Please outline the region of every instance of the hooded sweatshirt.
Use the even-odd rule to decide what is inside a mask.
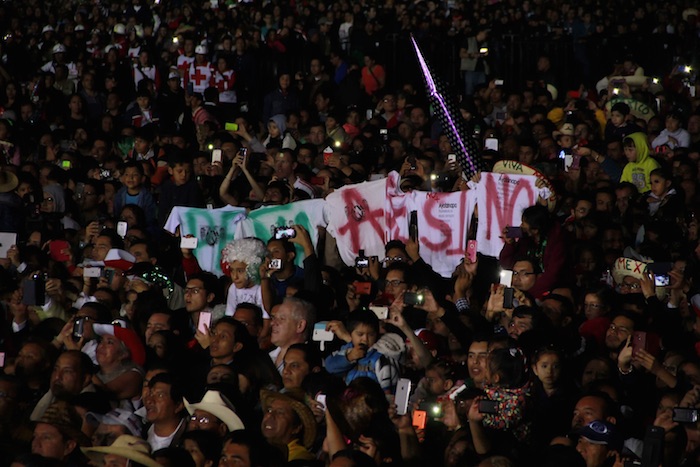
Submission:
[[[647,143],[647,138],[645,134],[640,132],[629,134],[624,140],[625,144],[629,138],[633,141],[636,148],[637,158],[635,162],[628,162],[624,167],[620,181],[633,183],[641,194],[650,191],[650,172],[661,166],[650,156],[649,147]]]
[[[280,137],[276,138],[281,142],[282,149],[290,149],[295,150],[297,145],[295,140],[289,133],[285,133],[286,131],[286,118],[284,114],[278,114],[272,116],[269,120],[276,124],[278,128],[280,133]],[[269,135],[262,144],[266,147],[273,140]]]

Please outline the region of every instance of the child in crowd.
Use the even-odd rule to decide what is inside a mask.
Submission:
[[[270,318],[268,311],[272,302],[272,293],[269,283],[269,277],[261,277],[261,269],[267,269],[267,264],[262,266],[265,259],[266,247],[260,240],[252,238],[243,238],[228,243],[222,252],[222,271],[231,278],[232,283],[228,290],[225,315],[229,316],[233,315],[238,305],[245,302],[254,304],[262,308],[264,318],[268,323]]]
[[[124,172],[121,178],[123,185],[115,195],[113,200],[115,213],[120,213],[123,207],[128,204],[133,204],[142,208],[144,212],[148,226],[153,226],[156,222],[156,203],[148,188],[144,185],[146,178],[145,172],[141,162],[131,160],[126,162]]]
[[[526,374],[526,360],[521,350],[517,348],[498,348],[491,350],[487,358],[486,371],[486,382],[484,389],[487,397],[475,399],[469,411],[468,417],[470,421],[479,422],[474,424],[473,435],[478,438],[484,428],[510,432],[519,442],[527,441],[531,432],[530,421],[525,417],[529,402],[530,385],[527,381]],[[493,403],[495,409],[491,410],[480,409],[480,401],[488,401]]]
[[[654,170],[650,174],[650,181],[651,189],[647,197],[648,209],[649,214],[653,219],[674,222],[684,209],[684,201],[673,187],[673,180],[671,174],[665,169],[659,168]]]
[[[164,225],[171,211],[174,206],[203,207],[203,203],[202,194],[198,185],[192,176],[192,163],[190,158],[183,152],[173,146],[166,149],[170,153],[168,159],[168,171],[171,177],[162,185],[159,201],[158,219],[160,227]]]
[[[650,177],[650,173],[655,169],[659,168],[658,162],[651,157],[646,134],[639,132],[628,135],[623,141],[624,153],[628,161],[624,168],[620,181],[623,182],[629,182],[635,185],[640,193],[645,193],[651,190]]]
[[[379,320],[373,312],[365,309],[355,310],[350,314],[346,325],[351,337],[351,341],[326,358],[325,363],[326,368],[329,373],[339,375],[344,375],[345,382],[349,384],[353,380],[360,377],[368,377],[378,382],[385,392],[393,392],[398,380],[398,365],[393,359],[382,354],[374,346],[378,339],[379,333]]]

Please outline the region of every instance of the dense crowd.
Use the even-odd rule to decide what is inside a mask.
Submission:
[[[58,2],[6,0],[0,4],[0,304],[0,466],[58,466],[446,466],[690,466],[700,464],[700,290],[699,202],[700,116],[697,75],[698,11],[690,2],[449,1],[265,2],[155,0]],[[223,235],[213,225],[193,235],[168,227],[173,209],[201,209],[228,220],[243,212],[323,198],[348,185],[394,176],[402,193],[474,191],[483,172],[467,180],[436,108],[430,106],[408,37],[414,36],[454,103],[479,152],[467,155],[489,171],[511,161],[548,193],[522,212],[522,223],[504,228],[499,258],[477,254],[478,208],[464,243],[464,260],[445,278],[420,253],[429,231],[386,240],[384,256],[366,256],[360,248],[354,265],[342,261],[334,235],[315,225],[276,225],[266,238],[240,237],[226,243],[214,268],[202,263],[197,249]],[[536,37],[558,45],[567,57],[536,53],[532,63],[514,62],[510,45]],[[525,76],[522,82],[503,81],[503,76]]]

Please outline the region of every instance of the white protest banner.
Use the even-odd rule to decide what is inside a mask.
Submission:
[[[326,225],[323,215],[325,203],[324,199],[314,199],[294,202],[288,204],[262,207],[251,211],[236,224],[236,238],[251,237],[256,237],[266,242],[273,237],[276,228],[294,225],[302,225],[309,233],[315,249],[318,241],[318,231],[317,227]],[[295,263],[301,267],[304,257],[303,250],[299,245],[295,245],[297,252]]]
[[[377,256],[383,259],[385,239],[387,229],[384,210],[386,194],[386,178],[375,181],[346,186],[328,195],[326,199],[326,217],[328,221],[328,233],[335,237],[341,258],[346,265],[352,265],[360,249],[363,249],[366,256]]]
[[[435,271],[444,277],[451,277],[452,273],[464,256],[469,223],[474,209],[476,197],[472,190],[446,193],[437,193],[418,191],[413,191],[409,205],[409,211],[418,211],[418,234],[421,259],[431,265]]]
[[[533,176],[525,175],[501,174],[482,172],[481,179],[477,185],[477,202],[479,222],[477,232],[478,252],[489,256],[498,257],[503,246],[503,241],[500,237],[504,228],[508,226],[520,226],[522,213],[525,208],[532,206],[536,203],[539,189],[535,185],[537,178]]]
[[[201,268],[217,275],[222,275],[220,267],[221,251],[227,243],[235,238],[234,226],[238,219],[245,214],[246,209],[237,207],[229,206],[217,209],[207,209],[176,206],[172,210],[166,222],[164,229],[174,234],[179,225],[181,236],[192,235],[198,238],[198,247],[193,251]]]

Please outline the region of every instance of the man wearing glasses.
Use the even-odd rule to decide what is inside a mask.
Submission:
[[[523,258],[515,262],[513,268],[512,286],[523,292],[528,292],[535,284],[541,273],[537,261],[527,258]]]
[[[211,319],[205,317],[208,322],[206,326],[211,327],[211,323],[215,322],[219,319],[224,316],[225,306],[216,303],[218,294],[218,280],[212,273],[206,272],[200,272],[190,276],[188,281],[184,290],[185,309],[190,317],[191,328],[194,332],[200,327],[199,323],[201,314],[203,312],[211,313]]]

